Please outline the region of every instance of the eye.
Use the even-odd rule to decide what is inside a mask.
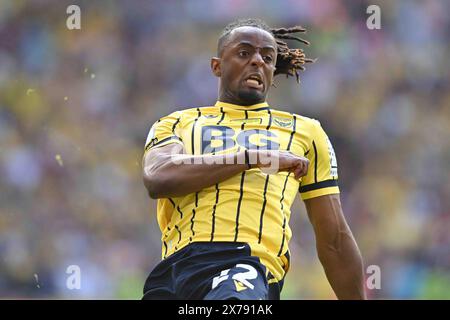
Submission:
[[[242,57],[247,57],[249,56],[249,52],[244,50],[240,50],[242,51],[239,51],[239,56]]]
[[[264,61],[267,63],[271,63],[273,60],[272,56],[264,56]]]

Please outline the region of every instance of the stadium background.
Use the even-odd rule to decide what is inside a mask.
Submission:
[[[449,1],[413,1],[255,1],[243,0],[221,1],[16,1],[0,0],[0,298],[140,298],[144,279],[160,258],[160,234],[155,217],[156,203],[148,199],[141,179],[141,157],[148,128],[158,118],[180,108],[215,103],[218,82],[209,71],[209,58],[215,54],[217,36],[227,23],[239,17],[260,17],[275,27],[300,24],[309,28],[306,37],[312,44],[306,52],[319,60],[308,67],[299,86],[292,79],[276,78],[278,87],[271,91],[269,101],[272,106],[319,119],[333,142],[338,158],[343,207],[367,265],[375,264],[381,267],[381,289],[367,291],[370,298],[450,298],[450,178]],[[330,299],[334,297],[316,256],[313,235],[302,203],[297,201],[293,208],[292,269],[287,276],[283,299]],[[369,4],[381,5],[382,30],[366,29],[366,9]],[[67,290],[65,270],[70,264],[81,267],[81,290]],[[68,4],[80,4],[82,29],[70,31],[66,27]]]

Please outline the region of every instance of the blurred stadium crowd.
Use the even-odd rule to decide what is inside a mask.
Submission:
[[[239,17],[260,17],[274,27],[302,25],[309,29],[305,37],[313,44],[305,51],[319,60],[305,71],[299,87],[293,79],[276,78],[277,88],[272,89],[268,102],[274,107],[319,119],[333,142],[338,159],[343,208],[362,252],[366,265],[378,265],[381,270],[381,290],[368,290],[369,298],[450,298],[450,46],[449,2],[444,0],[412,1],[255,1],[243,0],[221,1],[16,1],[0,0],[0,298],[140,298],[144,281],[148,273],[160,259],[160,233],[155,219],[156,203],[147,197],[141,178],[141,160],[145,139],[151,124],[160,117],[178,109],[213,104],[217,95],[217,79],[210,73],[209,60],[215,53],[217,39],[224,25]],[[334,296],[316,257],[314,239],[303,205],[298,199],[293,208],[292,267],[287,277],[283,299],[328,299]],[[381,6],[382,30],[368,30],[366,24],[368,3]],[[66,9],[69,4],[80,4],[82,30],[68,30]],[[68,290],[66,268],[77,264],[81,270],[81,290]]]

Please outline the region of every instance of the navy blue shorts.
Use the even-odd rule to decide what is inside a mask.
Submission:
[[[251,250],[248,244],[236,242],[194,242],[171,255],[157,265],[147,278],[144,288],[144,294],[143,299],[158,299],[167,300],[172,299],[195,300],[227,300],[231,299],[244,300],[279,300],[282,283],[275,282],[269,285],[266,275],[266,267],[261,263],[259,258],[250,255]]]

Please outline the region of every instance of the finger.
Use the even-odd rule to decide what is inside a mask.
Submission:
[[[305,159],[304,164],[304,175],[306,175],[308,173],[310,161],[307,159]]]
[[[307,166],[306,162],[302,161],[301,162],[300,166],[299,164],[299,169],[298,178],[300,178],[306,175],[307,173]]]
[[[297,180],[301,178],[302,176],[303,169],[303,165],[300,163],[295,169],[295,177]]]
[[[308,171],[308,167],[307,163],[303,162],[302,171],[301,176],[303,177],[304,175],[305,177]]]

